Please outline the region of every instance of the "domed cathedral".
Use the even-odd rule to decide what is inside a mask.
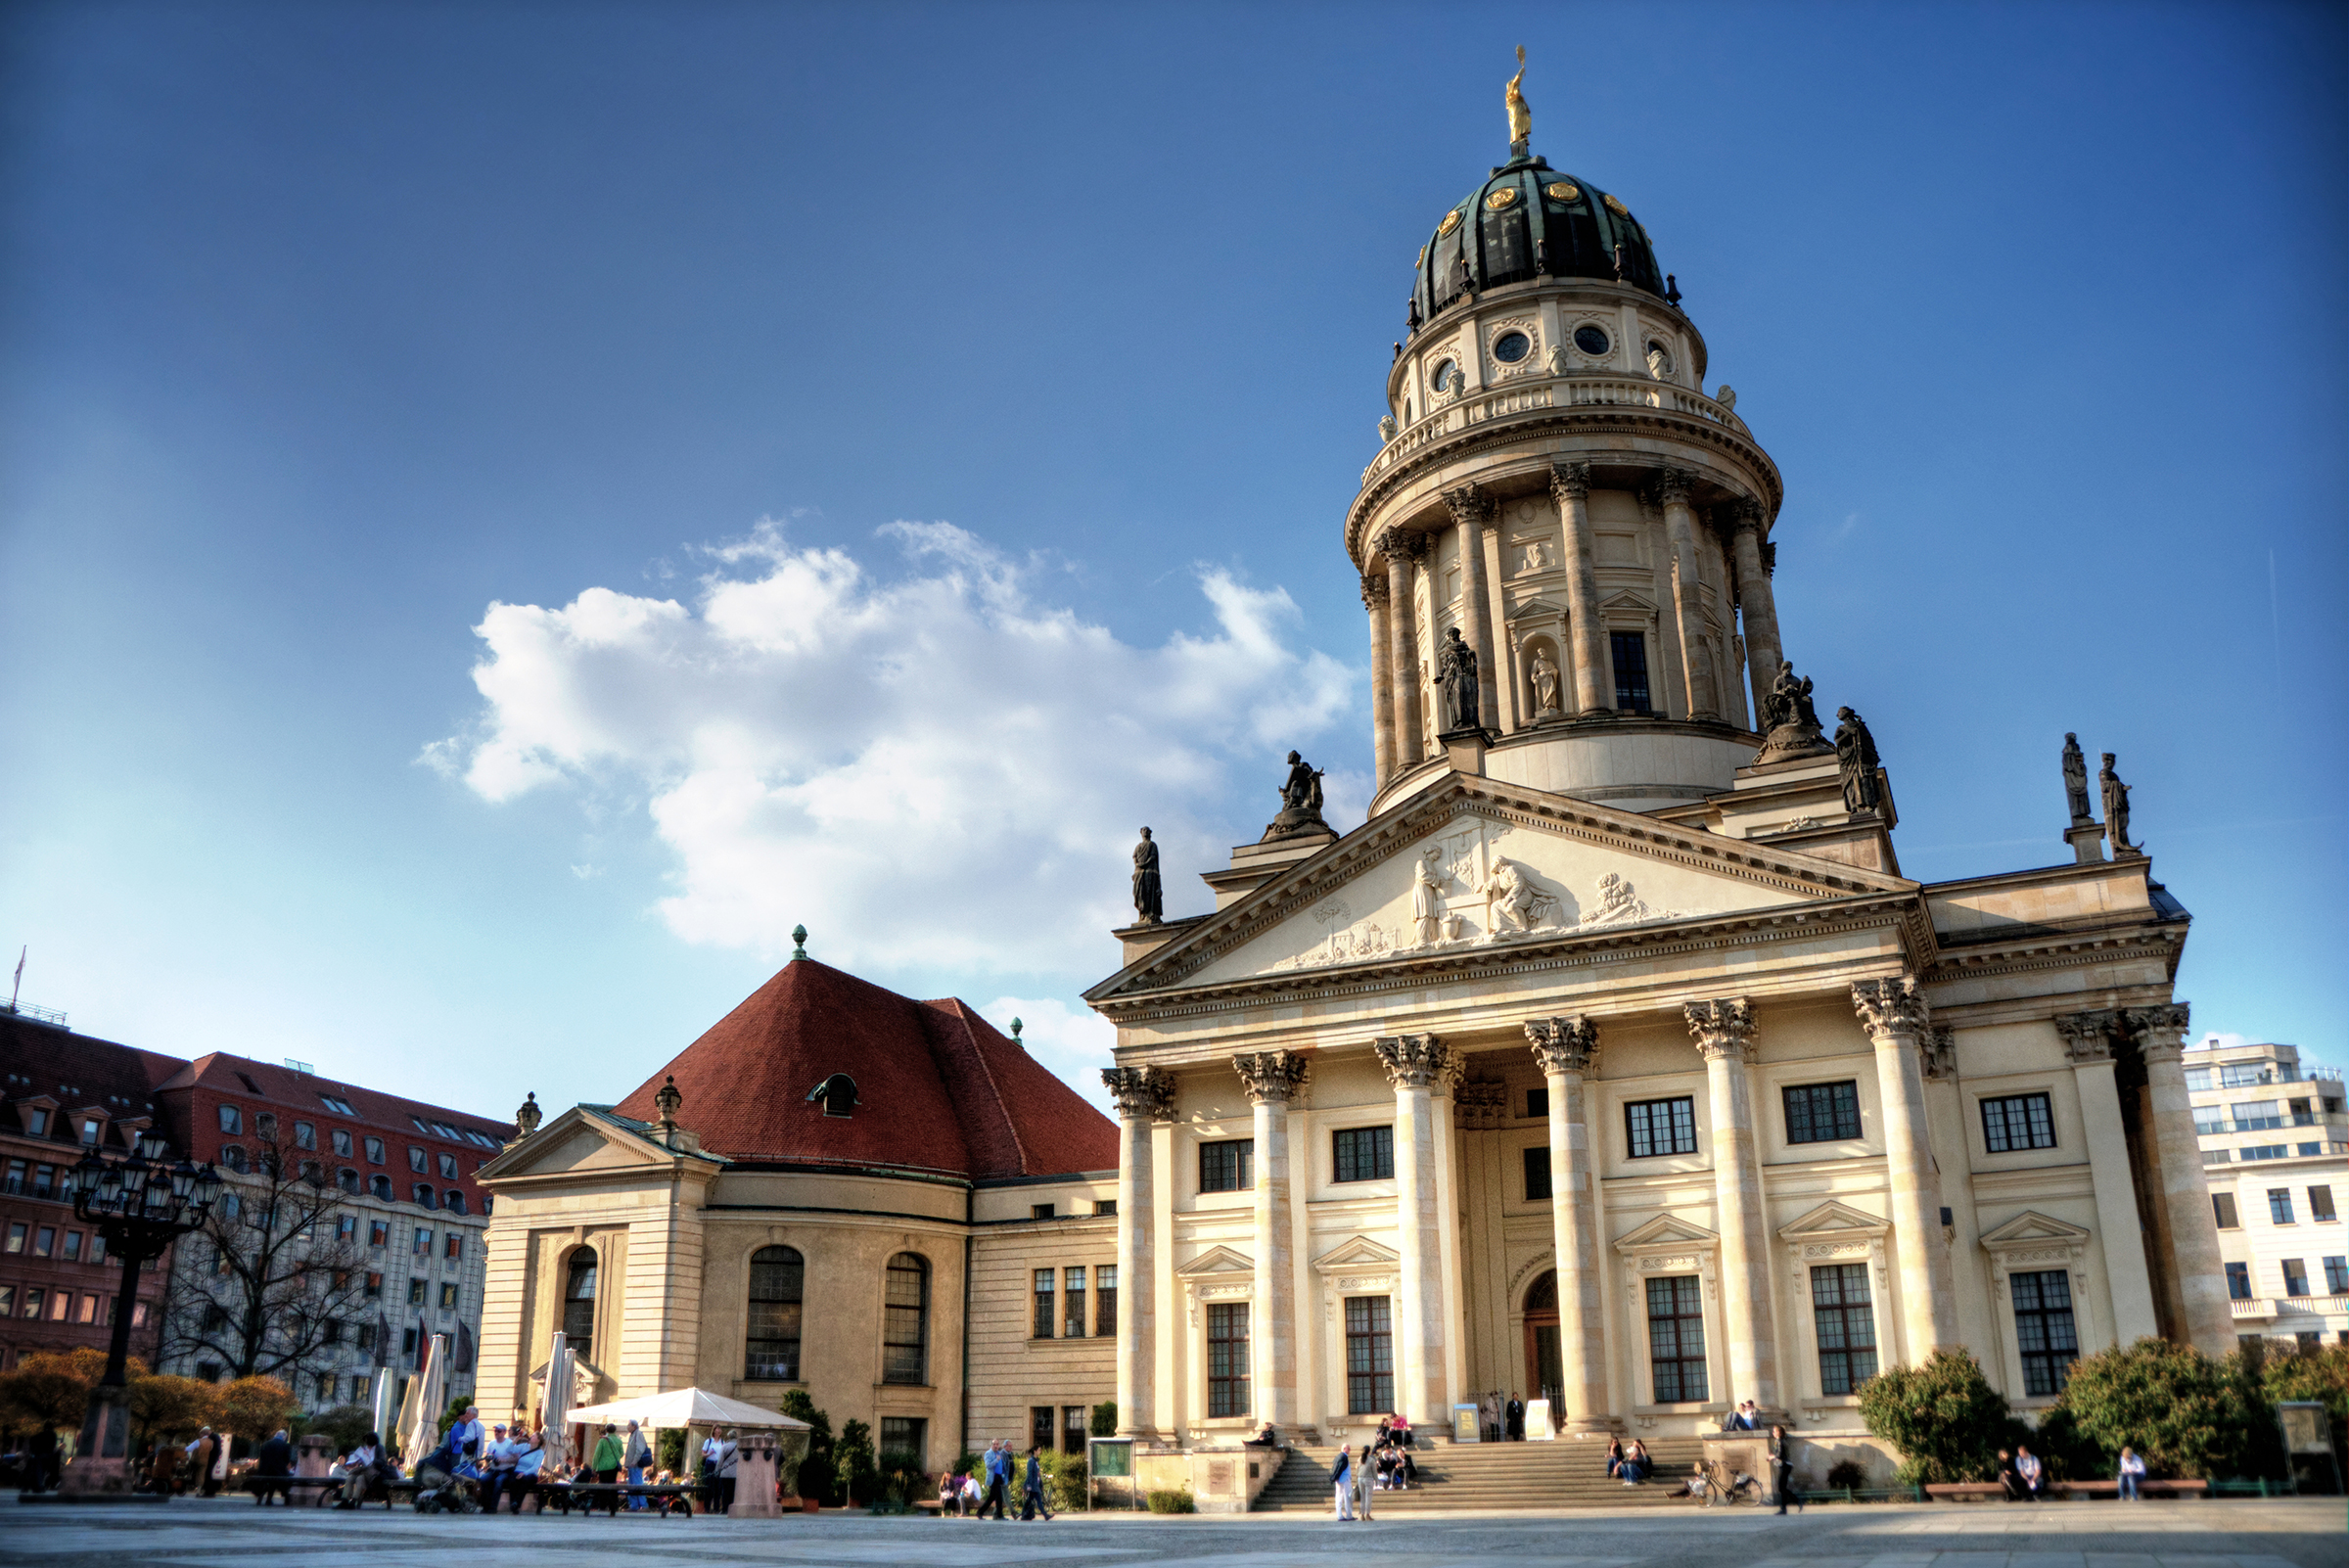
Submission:
[[[1817,1475],[1840,1449],[1886,1476],[1893,1461],[1863,1431],[1856,1389],[1878,1369],[1962,1346],[2021,1410],[2049,1405],[2080,1354],[2156,1334],[2223,1353],[2235,1340],[2180,1056],[2188,1012],[2171,992],[2189,917],[2151,876],[2112,757],[2093,781],[2077,744],[2049,745],[2049,863],[1932,885],[1901,875],[1892,782],[1864,718],[1786,664],[1773,607],[1772,532],[1781,478],[1724,387],[1707,395],[1708,350],[1630,202],[1534,154],[1522,93],[1510,82],[1511,155],[1436,220],[1419,254],[1380,435],[1340,537],[1370,616],[1377,791],[1366,823],[1341,835],[1322,822],[1313,768],[1294,756],[1281,817],[1206,876],[1218,907],[1199,918],[1160,919],[1156,845],[1141,846],[1123,968],[1087,993],[1119,1033],[1109,1082],[1120,1112],[1118,1407],[1128,1433],[1160,1448],[1211,1452],[1268,1420],[1313,1442],[1359,1441],[1390,1411],[1446,1440],[1482,1437],[1479,1399],[1522,1397],[1533,1435],[1692,1440],[1746,1401],[1811,1444],[1800,1468]]]
[[[561,1330],[584,1365],[580,1395],[599,1402],[695,1386],[771,1409],[800,1388],[841,1427],[865,1421],[878,1449],[934,1471],[991,1438],[1081,1449],[1090,1407],[1110,1397],[1116,1302],[1114,1126],[1023,1049],[958,1000],[914,1001],[808,958],[801,947],[786,968],[616,1104],[583,1103],[544,1119],[533,1097],[518,1118],[522,1135],[481,1173],[493,1197],[478,1399],[486,1414],[538,1411],[553,1334]]]

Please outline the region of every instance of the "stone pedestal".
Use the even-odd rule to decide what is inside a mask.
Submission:
[[[738,1442],[734,1501],[725,1511],[729,1518],[778,1518],[782,1511],[777,1499],[777,1442],[772,1434],[745,1433]]]
[[[1488,733],[1480,728],[1447,732],[1438,737],[1445,749],[1448,762],[1453,771],[1469,777],[1484,776],[1486,751],[1490,740]]]
[[[297,1447],[297,1457],[295,1475],[299,1478],[325,1478],[330,1474],[336,1458],[331,1439],[322,1434],[309,1434],[300,1439]]]
[[[130,1472],[129,1448],[130,1411],[128,1387],[103,1385],[93,1392],[80,1437],[76,1457],[63,1469],[59,1482],[60,1497],[99,1497],[130,1494],[137,1479]]]
[[[2091,822],[2076,823],[2065,831],[2064,838],[2075,853],[2075,863],[2082,864],[2099,863],[2104,860],[2103,829],[2100,823]]]

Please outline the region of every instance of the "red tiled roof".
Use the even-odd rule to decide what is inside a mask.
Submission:
[[[165,1091],[201,1087],[230,1099],[266,1107],[283,1107],[309,1120],[387,1130],[412,1137],[418,1135],[416,1120],[479,1133],[490,1140],[490,1148],[460,1138],[457,1143],[486,1159],[514,1134],[512,1122],[421,1102],[284,1067],[222,1053],[210,1053],[191,1063],[180,1063],[178,1075],[161,1086]],[[352,1107],[348,1116],[325,1106],[324,1099],[331,1096]],[[442,1142],[449,1141],[437,1131],[425,1134]]]
[[[59,1102],[60,1111],[69,1112],[95,1105],[103,1107],[113,1119],[147,1118],[168,1135],[159,1092],[186,1064],[179,1059],[76,1033],[11,1014],[0,1013],[0,1100],[11,1102],[46,1096]],[[56,1140],[70,1146],[79,1136],[62,1116],[52,1122]]]
[[[670,1075],[683,1098],[676,1120],[711,1152],[734,1160],[871,1166],[986,1179],[1115,1169],[1118,1131],[1104,1116],[959,1000],[917,1002],[813,960],[798,958],[615,1107],[623,1116],[650,1121],[659,1117],[653,1095]],[[858,1104],[849,1118],[827,1116],[810,1091],[838,1072],[855,1083]]]

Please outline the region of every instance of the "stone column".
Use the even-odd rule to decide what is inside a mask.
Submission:
[[[1953,1272],[1940,1221],[1940,1182],[1933,1167],[1921,1057],[1930,1020],[1926,999],[1912,976],[1859,982],[1852,985],[1853,1003],[1873,1043],[1885,1131],[1886,1163],[1901,1296],[1906,1360],[1920,1365],[1935,1348],[1958,1346]]]
[[[1767,1219],[1759,1170],[1749,1071],[1755,1053],[1752,1009],[1748,998],[1734,997],[1685,1004],[1684,1016],[1707,1065],[1717,1218],[1721,1257],[1722,1306],[1732,1389],[1715,1392],[1715,1402],[1752,1399],[1773,1420],[1782,1416],[1776,1361],[1777,1347]]]
[[[2186,1003],[2126,1010],[2125,1017],[2144,1060],[2172,1254],[2171,1272],[2178,1284],[2186,1315],[2184,1327],[2192,1345],[2215,1359],[2235,1348],[2236,1340],[2208,1191],[2182,1063],[2183,1040],[2190,1021]]]
[[[1598,716],[1614,711],[1606,636],[1600,622],[1599,597],[1595,575],[1595,546],[1587,509],[1589,474],[1588,463],[1573,462],[1552,466],[1550,487],[1560,515],[1567,578],[1571,648],[1567,651],[1572,684],[1572,709],[1577,717]]]
[[[1361,598],[1368,616],[1371,637],[1371,674],[1374,734],[1374,779],[1382,783],[1396,768],[1396,713],[1393,696],[1392,633],[1390,625],[1390,585],[1384,577],[1366,575],[1361,577]]]
[[[1596,1192],[1588,1125],[1584,1076],[1597,1065],[1598,1032],[1595,1022],[1582,1016],[1528,1023],[1524,1030],[1546,1080],[1554,1258],[1558,1281],[1559,1334],[1566,1408],[1560,1429],[1576,1434],[1613,1430],[1614,1423],[1608,1382]]]
[[[1252,1356],[1256,1418],[1288,1431],[1300,1423],[1293,1233],[1288,1130],[1288,1104],[1307,1080],[1306,1059],[1286,1050],[1236,1055],[1233,1060],[1254,1108],[1255,1291]]]
[[[2111,1011],[2097,1011],[2056,1016],[2053,1022],[2074,1071],[2096,1207],[2098,1232],[2113,1308],[2112,1324],[2116,1344],[2127,1345],[2142,1337],[2159,1337],[2151,1276],[2144,1254],[2145,1230],[2138,1208],[2126,1127],[2119,1096],[2112,1041],[2121,1020]]]
[[[1174,1080],[1158,1068],[1142,1067],[1103,1069],[1103,1080],[1114,1097],[1120,1117],[1119,1236],[1120,1289],[1118,1308],[1117,1390],[1120,1434],[1145,1444],[1157,1441],[1155,1388],[1158,1352],[1153,1123],[1172,1117]]]
[[[1665,515],[1667,536],[1673,553],[1673,581],[1677,633],[1685,687],[1686,713],[1694,719],[1717,719],[1722,707],[1716,692],[1711,660],[1704,646],[1700,584],[1689,492],[1692,476],[1685,470],[1668,467],[1659,472],[1658,488]]]
[[[1485,531],[1496,511],[1495,499],[1481,487],[1471,483],[1445,493],[1443,498],[1454,522],[1462,574],[1461,633],[1479,661],[1478,722],[1489,731],[1498,730],[1498,717],[1494,642],[1486,566]]]
[[[1755,722],[1758,726],[1767,708],[1766,698],[1782,658],[1771,579],[1763,559],[1762,521],[1759,506],[1749,499],[1737,502],[1732,543],[1736,574],[1736,591],[1743,624]]]
[[[1399,1375],[1397,1401],[1409,1420],[1431,1435],[1450,1428],[1440,1384],[1446,1358],[1446,1326],[1442,1310],[1441,1254],[1432,1086],[1449,1064],[1449,1055],[1434,1035],[1421,1034],[1378,1038],[1373,1046],[1396,1091],[1395,1176],[1398,1191],[1399,1314],[1397,1329]]]
[[[1421,677],[1416,620],[1415,582],[1418,563],[1426,552],[1426,536],[1392,527],[1379,534],[1376,544],[1388,567],[1389,622],[1392,632],[1390,674],[1394,705],[1395,773],[1403,772],[1424,761],[1425,749],[1421,720]]]

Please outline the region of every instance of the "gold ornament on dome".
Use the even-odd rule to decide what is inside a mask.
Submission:
[[[1581,192],[1574,183],[1561,181],[1546,186],[1546,194],[1553,199],[1562,202],[1571,202],[1579,199]]]
[[[1608,195],[1603,199],[1607,208],[1620,216],[1629,217],[1628,210],[1620,201],[1612,195]]]
[[[1449,213],[1440,226],[1438,232],[1438,238],[1449,236],[1458,228],[1463,220],[1461,211],[1454,209]]]
[[[1424,245],[1420,249],[1415,266],[1424,268],[1428,247]]]
[[[1513,187],[1504,187],[1493,191],[1486,196],[1485,203],[1487,208],[1497,211],[1502,210],[1514,205],[1520,196],[1518,190]]]
[[[1520,44],[1516,49],[1518,70],[1504,88],[1504,101],[1508,118],[1510,141],[1514,150],[1523,150],[1530,142],[1531,111],[1519,87],[1525,71],[1526,51]]]

